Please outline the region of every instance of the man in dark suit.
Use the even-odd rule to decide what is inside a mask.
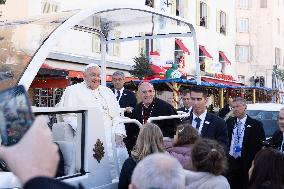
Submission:
[[[279,125],[279,129],[275,131],[270,141],[274,148],[275,148],[280,151],[284,153],[284,142],[283,138],[284,134],[284,108],[282,108],[279,112],[279,116],[278,121]]]
[[[262,148],[262,144],[265,139],[265,135],[263,127],[261,122],[252,118],[246,114],[246,103],[244,99],[240,97],[234,99],[232,104],[233,112],[235,116],[228,119],[227,122],[228,131],[230,148],[228,157],[229,167],[227,174],[227,178],[229,182],[232,189],[248,189],[248,185],[249,181],[248,172],[253,160],[256,153]]]
[[[228,113],[232,110],[232,101],[234,100],[230,97],[228,100],[228,102],[219,112],[218,116],[222,118],[225,118]]]
[[[120,108],[125,108],[124,114],[126,117],[130,117],[133,110],[137,103],[137,100],[135,94],[131,91],[127,89],[124,88],[125,80],[125,76],[123,72],[121,71],[117,71],[113,73],[112,78],[112,82],[114,86],[113,92],[115,94],[120,106]],[[133,140],[129,132],[129,127],[132,125],[128,124],[125,124],[125,128],[127,137],[126,136],[123,140],[125,144],[129,154],[132,147]]]
[[[178,111],[182,111],[188,113],[190,113],[192,109],[192,102],[190,96],[190,90],[186,89],[182,92],[182,97],[183,107],[179,108]]]
[[[188,118],[184,119],[183,122],[188,122],[199,131],[201,137],[212,139],[218,141],[224,148],[226,152],[228,148],[228,140],[227,129],[225,121],[217,116],[208,112],[207,111],[206,106],[208,99],[207,95],[207,91],[203,88],[199,86],[194,86],[191,90],[190,95],[192,103],[193,103],[192,108],[193,110]]]
[[[132,116],[133,119],[137,119],[140,123],[145,124],[149,118],[149,117],[166,116],[173,115],[177,115],[177,113],[173,106],[166,102],[160,99],[155,97],[155,92],[154,88],[152,84],[148,82],[144,82],[139,85],[138,90],[138,94],[140,97],[142,101],[141,103],[137,104],[133,111]],[[170,119],[166,120],[152,121],[160,127],[164,137],[168,137],[173,138],[174,134],[175,134],[176,126],[180,123],[180,119]],[[135,138],[137,137],[139,132],[139,128],[136,126],[131,127],[132,131],[131,130],[131,135]],[[133,146],[136,143],[134,142]]]
[[[123,72],[121,71],[117,71],[113,73],[112,78],[112,82],[114,86],[114,87],[113,91],[116,96],[118,101],[121,108],[125,108],[125,112],[127,117],[128,117],[127,114],[131,113],[133,109],[136,105],[137,104],[137,100],[135,94],[131,91],[127,89],[124,88],[125,80],[125,76]]]

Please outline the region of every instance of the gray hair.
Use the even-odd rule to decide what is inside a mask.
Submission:
[[[92,64],[89,64],[85,67],[84,72],[87,72],[89,69],[94,67],[99,69],[101,72],[101,68],[99,67],[100,66],[94,63],[90,63]]]
[[[234,102],[240,102],[244,105],[246,105],[246,100],[244,98],[240,97],[236,97],[233,101]]]
[[[125,78],[125,76],[123,72],[121,71],[115,71],[112,75],[112,76],[116,76],[120,77]]]
[[[146,82],[142,81],[144,82],[139,83],[138,87],[138,91],[142,90],[141,89],[142,84],[143,85],[147,85],[146,84],[149,86],[151,86],[155,91],[155,89],[152,83],[148,82]]]
[[[152,154],[146,157],[138,163],[133,172],[131,182],[137,189],[147,189],[151,188],[170,189],[185,189],[185,176],[183,168],[179,162],[179,161],[172,157],[166,154],[160,153],[155,153],[157,154]]]

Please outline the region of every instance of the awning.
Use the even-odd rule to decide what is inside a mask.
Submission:
[[[37,74],[39,76],[56,76],[63,77],[68,76],[68,71],[63,69],[53,68],[55,67],[49,66],[50,65],[44,63],[44,65],[43,63]]]
[[[190,55],[190,51],[188,49],[184,44],[182,41],[183,40],[177,39],[175,41],[178,46],[179,46],[181,50],[185,52],[189,55]]]
[[[226,63],[231,64],[231,63],[227,57],[226,56],[224,52],[220,51],[219,50],[219,54]]]
[[[84,75],[82,71],[77,71],[69,70],[69,72],[68,77],[71,78],[83,78],[83,74]]]
[[[211,82],[215,83],[224,84],[232,86],[242,86],[242,85],[241,83],[237,83],[232,81],[228,81],[216,79],[214,78],[202,77],[201,80],[207,82]]]
[[[200,45],[199,44],[199,49],[203,52],[204,56],[205,56],[212,59],[213,58],[209,53],[204,46]]]

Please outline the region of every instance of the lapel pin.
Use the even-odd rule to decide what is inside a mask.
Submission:
[[[205,124],[210,124],[210,122],[206,121],[205,120]]]
[[[247,125],[247,127],[251,127],[251,125]]]

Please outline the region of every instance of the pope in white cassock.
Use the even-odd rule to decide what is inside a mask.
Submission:
[[[110,161],[112,165],[112,169],[114,168],[114,163],[112,145],[112,132],[116,133],[115,134],[116,147],[125,147],[125,153],[127,153],[123,140],[126,135],[125,128],[123,124],[118,124],[120,117],[120,107],[118,102],[113,92],[109,88],[100,85],[101,73],[100,67],[95,64],[90,64],[85,68],[84,77],[84,81],[80,83],[67,87],[59,103],[59,107],[96,107],[102,110],[104,117],[104,122],[106,142],[108,154]],[[76,114],[68,114],[63,117],[64,122],[70,124],[76,133],[77,123],[77,119]],[[119,167],[121,167],[125,159],[118,157],[119,163]],[[112,177],[114,179],[118,177],[114,170],[112,170]]]

